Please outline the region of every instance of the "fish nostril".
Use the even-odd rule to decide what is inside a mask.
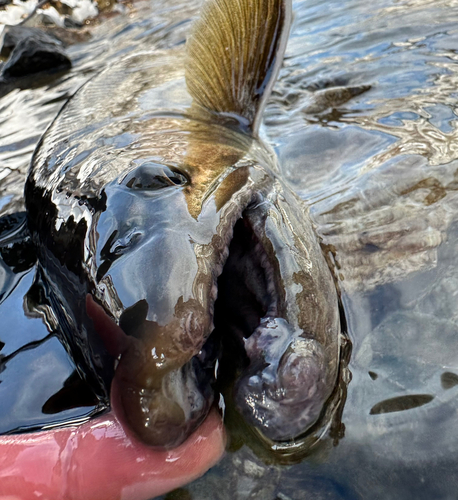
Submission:
[[[120,180],[120,183],[131,189],[140,190],[157,190],[173,186],[179,187],[188,184],[188,179],[186,175],[174,167],[159,164],[152,162],[145,162],[140,165],[129,172]]]
[[[107,240],[100,253],[101,263],[98,268],[96,277],[97,281],[101,280],[103,276],[107,273],[114,261],[123,255],[127,250],[133,248],[142,238],[143,234],[144,233],[135,227],[129,230],[124,236],[118,237],[119,232],[117,230],[113,231]]]
[[[168,176],[171,182],[178,186],[182,186],[187,184],[188,180],[186,176],[182,173],[175,170],[176,171],[171,171],[171,172]]]
[[[109,254],[115,258],[120,257],[127,249],[133,247],[141,239],[142,235],[141,231],[137,230],[137,228],[133,228],[127,233],[123,237],[116,239],[113,243],[109,248]]]

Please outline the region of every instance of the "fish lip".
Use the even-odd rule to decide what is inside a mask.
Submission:
[[[208,416],[213,406],[213,399],[209,400],[204,410],[196,417],[198,418],[187,420],[184,425],[183,422],[171,422],[167,420],[155,422],[153,427],[133,425],[126,411],[127,405],[126,406],[125,391],[121,391],[122,381],[115,375],[111,386],[110,399],[111,405],[126,434],[133,436],[138,440],[148,445],[149,448],[159,451],[169,450],[177,447],[181,445],[198,429],[199,429]],[[131,391],[144,392],[146,389],[131,387]],[[144,395],[148,400],[148,396],[154,396],[154,391],[146,390],[148,394]],[[133,393],[133,399],[139,396]]]
[[[214,411],[213,404],[209,405],[208,411],[204,414],[201,417],[198,425],[194,426],[186,435],[183,434],[183,430],[178,427],[176,429],[178,437],[173,442],[169,441],[164,444],[152,444],[142,439],[140,435],[132,429],[125,411],[125,406],[122,402],[122,397],[118,382],[115,377],[111,386],[110,395],[111,406],[113,413],[120,424],[124,433],[136,442],[140,442],[143,446],[145,445],[151,450],[162,452],[174,449],[184,444],[202,425],[209,418],[209,414]]]

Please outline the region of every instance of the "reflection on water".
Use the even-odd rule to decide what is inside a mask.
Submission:
[[[458,6],[457,0],[381,0],[371,3],[361,0],[337,1],[303,0],[294,2],[295,18],[285,64],[265,116],[264,134],[276,147],[285,177],[309,206],[340,288],[353,349],[349,367],[352,372],[338,440],[323,436],[323,445],[302,462],[285,468],[274,465],[258,450],[253,451],[235,436],[231,453],[205,477],[166,498],[221,499],[386,499],[390,498],[447,499],[456,498],[458,454],[458,275],[456,260],[458,241],[457,206],[458,198]],[[118,16],[101,25],[91,41],[69,49],[76,63],[71,73],[47,87],[13,92],[0,100],[0,215],[20,209],[23,177],[35,142],[67,97],[100,66],[146,43],[164,47],[182,42],[198,2],[136,3],[131,22]]]

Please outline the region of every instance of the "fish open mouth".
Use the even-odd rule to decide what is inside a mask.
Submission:
[[[215,303],[214,318],[215,330],[220,333],[224,332],[224,336],[230,335],[235,341],[241,343],[244,339],[249,338],[260,324],[262,318],[269,316],[274,317],[278,315],[278,296],[275,275],[278,270],[274,266],[267,252],[253,228],[252,221],[247,215],[248,208],[237,221],[233,229],[233,235],[228,247],[228,256],[217,282],[217,299]]]
[[[130,336],[130,346],[122,354],[115,376],[128,422],[142,440],[154,446],[171,447],[179,444],[202,423],[214,400],[214,390],[229,383],[233,388],[233,401],[243,417],[269,439],[276,441],[287,441],[301,434],[317,420],[334,382],[334,373],[328,369],[328,353],[322,341],[320,326],[329,324],[326,307],[320,309],[319,292],[305,266],[302,275],[300,264],[296,259],[297,252],[291,250],[295,236],[283,219],[282,206],[255,198],[246,205],[237,218],[225,218],[236,222],[225,225],[227,238],[223,244],[221,236],[214,237],[211,244],[221,247],[214,252],[225,264],[212,270],[215,281],[205,307],[195,299],[175,307],[176,315],[170,324],[161,327],[147,320],[140,324],[139,332]],[[213,318],[214,330],[201,347],[196,346],[200,334],[211,328]],[[164,348],[170,364],[164,370],[158,356],[158,348]],[[209,267],[203,267],[201,276],[208,278]],[[177,331],[179,343],[169,342]]]
[[[248,205],[231,228],[225,251],[226,259],[213,286],[212,295],[215,300],[213,306],[213,320],[214,330],[205,343],[194,364],[202,384],[208,383],[204,373],[214,378],[216,371],[208,369],[209,365],[215,363],[218,357],[218,371],[216,383],[218,388],[232,383],[237,375],[251,364],[245,345],[245,340],[249,338],[261,324],[263,318],[278,316],[279,297],[276,277],[279,273],[278,266],[272,260],[253,226],[259,222],[251,209],[252,205]]]
[[[265,358],[263,352],[257,352],[257,346],[247,340],[254,334],[261,329],[264,322],[279,316],[282,311],[282,298],[279,266],[273,254],[273,249],[268,247],[270,242],[261,239],[261,220],[248,206],[234,225],[232,237],[228,245],[228,255],[220,275],[217,280],[217,296],[214,306],[214,331],[205,347],[219,343],[221,350],[217,387],[226,393],[225,387],[233,387],[237,379],[248,371],[254,372],[262,371],[269,363]],[[247,401],[239,401],[244,395],[235,391],[234,401],[242,413]],[[278,352],[279,359],[283,353]]]
[[[226,380],[221,383],[233,386],[233,400],[238,410],[249,424],[257,428],[264,436],[273,441],[284,442],[303,434],[317,421],[330,394],[334,381],[330,382],[329,355],[313,330],[304,329],[292,309],[288,309],[285,288],[289,279],[282,274],[291,272],[288,266],[293,265],[291,252],[282,249],[281,233],[275,234],[272,225],[269,226],[259,207],[248,206],[234,226],[227,259],[217,282],[218,289],[214,312],[215,334],[220,337],[223,350],[222,372]],[[298,289],[305,291],[305,280]],[[232,375],[232,382],[226,379]]]

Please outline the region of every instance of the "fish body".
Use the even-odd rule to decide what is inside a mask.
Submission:
[[[281,64],[288,35],[291,4],[286,0],[208,0],[186,46],[162,51],[139,51],[107,69],[84,85],[63,109],[37,146],[25,190],[26,206],[42,272],[49,285],[50,300],[74,350],[91,369],[103,398],[114,372],[111,401],[122,409],[123,418],[141,439],[156,447],[176,447],[203,421],[213,401],[212,383],[217,368],[207,341],[214,328],[214,307],[217,296],[223,301],[222,314],[229,333],[239,337],[249,360],[235,386],[235,400],[239,411],[269,439],[287,441],[305,432],[318,418],[335,385],[339,361],[340,322],[336,290],[305,207],[281,179],[274,152],[257,137],[262,112]],[[227,265],[229,271],[219,292],[218,281]]]

